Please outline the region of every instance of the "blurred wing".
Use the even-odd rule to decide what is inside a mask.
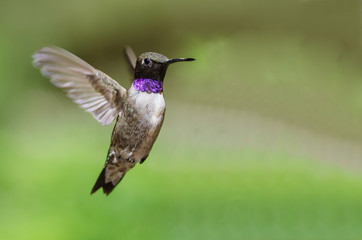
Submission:
[[[137,57],[132,49],[128,46],[126,47],[125,47],[124,51],[127,61],[128,59],[129,67],[130,69],[132,74],[134,74],[135,67],[136,65]]]
[[[102,72],[97,70],[87,63],[71,53],[59,47],[45,47],[37,51],[33,56],[34,60],[33,61],[34,66],[40,68],[42,75],[49,78],[54,85],[65,90],[70,98],[82,108],[91,113],[95,119],[104,125],[107,125],[111,123],[121,110],[122,104],[126,95],[126,90],[114,80]]]

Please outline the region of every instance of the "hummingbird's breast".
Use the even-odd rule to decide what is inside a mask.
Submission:
[[[113,145],[114,149],[121,158],[137,162],[147,157],[157,137],[163,122],[165,110],[165,101],[162,93],[150,93],[137,91],[132,86],[128,91],[128,97],[124,104],[123,110],[120,114],[113,133],[111,145]]]

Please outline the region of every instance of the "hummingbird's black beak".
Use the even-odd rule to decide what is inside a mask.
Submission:
[[[186,61],[193,61],[196,59],[192,58],[178,58],[174,59],[170,59],[167,61],[165,62],[169,64],[177,62]]]

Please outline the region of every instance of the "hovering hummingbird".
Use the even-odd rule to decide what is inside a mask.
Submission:
[[[108,151],[105,164],[90,194],[92,194],[102,187],[106,195],[110,194],[125,175],[138,161],[141,165],[146,159],[158,135],[164,119],[165,111],[165,101],[163,95],[163,83],[166,71],[169,65],[176,62],[196,60],[192,58],[184,58],[170,59],[158,53],[150,52],[143,53],[137,58],[131,48],[127,47],[125,52],[132,70],[134,71],[134,80],[131,87],[127,90],[109,76],[93,67],[73,54],[59,47],[44,47],[36,52],[33,56],[33,66],[40,68],[42,75],[48,78],[56,86],[65,90],[70,98],[82,108],[92,114],[94,118],[104,125],[109,125],[116,117],[117,119],[112,134],[110,147]]]

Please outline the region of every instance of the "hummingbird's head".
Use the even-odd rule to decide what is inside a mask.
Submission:
[[[140,55],[137,60],[135,70],[135,79],[151,79],[155,81],[163,81],[166,71],[169,65],[169,64],[177,62],[186,61],[192,61],[196,59],[190,58],[185,58],[169,59],[165,56],[161,54],[152,52],[147,52]]]

